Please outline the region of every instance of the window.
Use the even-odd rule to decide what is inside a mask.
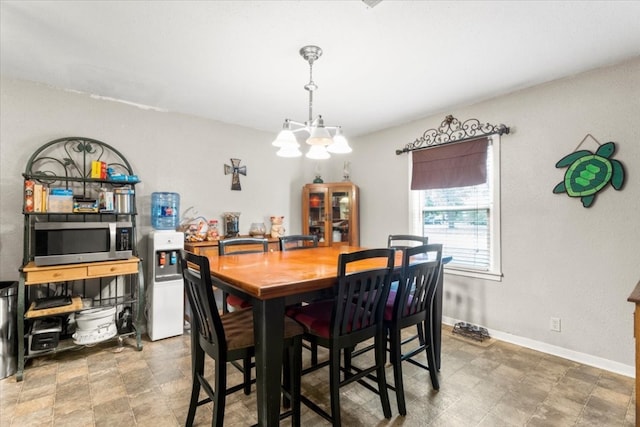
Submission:
[[[429,237],[429,243],[443,243],[443,256],[452,256],[452,260],[446,267],[448,273],[497,280],[501,279],[500,232],[500,193],[499,168],[500,138],[497,134],[490,138],[491,142],[487,150],[487,179],[485,183],[471,186],[440,189],[410,190],[412,233]]]

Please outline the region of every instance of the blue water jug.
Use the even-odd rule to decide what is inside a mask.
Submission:
[[[179,225],[179,213],[180,197],[178,193],[166,192],[152,192],[152,202],[151,223],[153,228],[157,230],[176,230]]]

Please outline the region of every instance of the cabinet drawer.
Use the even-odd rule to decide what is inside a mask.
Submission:
[[[209,257],[210,256],[218,256],[218,247],[217,245],[215,246],[204,246],[193,248],[195,249],[194,253],[198,255]]]
[[[29,284],[41,283],[56,282],[85,279],[87,275],[87,266],[77,266],[79,267],[52,269],[44,269],[40,271],[29,271],[26,275],[26,283]]]
[[[119,264],[91,265],[87,267],[87,276],[91,277],[93,276],[102,277],[114,275],[129,274],[134,274],[138,272],[138,263],[121,263]]]
[[[29,285],[55,282],[59,282],[120,275],[133,274],[137,274],[139,261],[137,257],[126,260],[118,261],[100,262],[54,266],[37,267],[32,261],[22,269],[25,275],[25,284]]]

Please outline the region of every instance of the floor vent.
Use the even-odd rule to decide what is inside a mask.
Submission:
[[[454,325],[454,327],[451,333],[461,335],[465,337],[470,338],[477,341],[483,341],[490,338],[490,336],[486,328],[480,327],[479,326],[464,322],[459,322]]]

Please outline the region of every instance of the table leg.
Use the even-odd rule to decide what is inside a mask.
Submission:
[[[253,299],[255,350],[257,402],[258,410],[258,426],[275,426],[279,425],[280,397],[281,393],[280,388],[283,351],[284,319],[285,312],[284,297],[265,300]]]

